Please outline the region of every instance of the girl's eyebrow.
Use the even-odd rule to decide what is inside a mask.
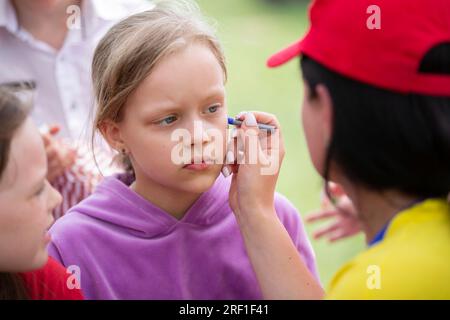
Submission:
[[[148,118],[157,116],[162,114],[166,114],[178,111],[180,110],[180,107],[174,104],[170,105],[169,104],[165,105],[155,105],[145,109],[142,113],[142,118]]]
[[[218,96],[223,97],[225,94],[225,90],[221,88],[216,88],[212,90],[211,90],[206,97],[201,100],[205,101],[210,100],[210,99],[218,97]]]
[[[151,106],[148,106],[142,113],[142,117],[145,118],[157,116],[159,114],[163,114],[167,113],[176,112],[183,108],[175,102],[170,100],[158,103],[157,102]],[[225,90],[222,88],[218,88],[216,87],[211,90],[201,99],[202,103],[212,99],[212,98],[216,98],[220,96],[222,98],[225,94]]]

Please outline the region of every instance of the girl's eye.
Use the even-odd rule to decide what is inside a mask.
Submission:
[[[177,120],[177,117],[175,116],[169,116],[158,122],[159,125],[165,126],[169,125]]]
[[[211,106],[207,109],[207,113],[213,113],[217,112],[217,111],[220,106],[221,105],[212,105],[214,106]]]

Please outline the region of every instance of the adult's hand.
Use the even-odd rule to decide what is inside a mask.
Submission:
[[[268,210],[274,211],[274,194],[279,171],[285,152],[280,129],[279,123],[275,116],[267,113],[259,112],[251,112],[238,115],[238,119],[244,120],[240,128],[236,128],[237,134],[230,146],[234,146],[234,148],[229,148],[227,155],[227,162],[230,163],[223,168],[229,173],[233,173],[229,199],[231,208],[238,218],[248,214],[248,208],[253,209],[263,209],[259,212],[265,212]],[[267,124],[277,128],[271,134],[257,128],[257,123]]]
[[[49,182],[53,182],[56,178],[62,175],[64,171],[68,169],[74,165],[76,158],[76,150],[64,143],[59,139],[56,136],[60,129],[58,126],[55,125],[51,127],[47,133],[42,133],[42,137],[44,142],[45,150],[47,155],[48,169],[47,178]]]
[[[274,193],[280,167],[285,153],[279,123],[273,115],[257,112],[242,115],[238,118],[244,121],[236,137],[238,149],[242,149],[243,161],[239,155],[227,156],[227,162],[234,162],[231,166],[223,167],[228,169],[225,175],[231,171],[233,174],[229,197],[230,205],[236,216],[245,245],[263,295],[264,299],[318,299],[323,297],[324,293],[320,285],[309,271],[286,230],[276,214],[274,206]],[[256,122],[272,125],[278,128],[270,135],[261,134]],[[277,160],[275,167],[270,164]],[[262,169],[272,168],[267,171]]]
[[[361,232],[361,225],[357,217],[356,210],[352,202],[339,185],[334,183],[330,182],[328,188],[331,195],[335,200],[334,203],[324,194],[321,210],[307,215],[306,220],[309,223],[320,221],[331,220],[332,222],[328,225],[317,230],[313,233],[313,237],[316,239],[326,238],[329,242],[333,242],[353,236]]]

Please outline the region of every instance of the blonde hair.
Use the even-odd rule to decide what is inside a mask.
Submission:
[[[107,120],[120,122],[123,114],[122,110],[129,96],[151,72],[157,63],[169,55],[179,51],[193,43],[201,43],[206,45],[216,57],[224,73],[225,80],[227,73],[223,50],[213,28],[201,14],[199,8],[194,2],[186,0],[167,0],[157,2],[152,10],[132,15],[113,26],[102,39],[95,50],[92,66],[92,76],[96,106],[92,144],[94,140],[95,131],[100,130],[103,123]],[[128,171],[132,171],[131,164],[127,156],[121,155],[122,160]]]

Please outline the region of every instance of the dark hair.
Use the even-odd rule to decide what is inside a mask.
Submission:
[[[15,132],[24,122],[28,114],[28,109],[10,90],[0,87],[0,179],[1,179],[6,168],[9,158],[9,154],[11,141]],[[18,274],[12,273],[0,272],[0,299],[27,299],[29,298],[23,279]]]
[[[324,84],[329,90],[333,104],[333,131],[326,158],[324,179],[328,182],[330,162],[335,162],[349,179],[370,189],[378,191],[395,190],[414,196],[423,198],[432,197],[446,197],[450,191],[450,97],[438,97],[415,94],[403,94],[379,88],[353,80],[330,70],[307,56],[301,58],[301,66],[305,80],[311,89],[311,99],[315,98],[317,84]],[[450,44],[443,44],[432,49],[423,59],[419,72],[450,75]]]

